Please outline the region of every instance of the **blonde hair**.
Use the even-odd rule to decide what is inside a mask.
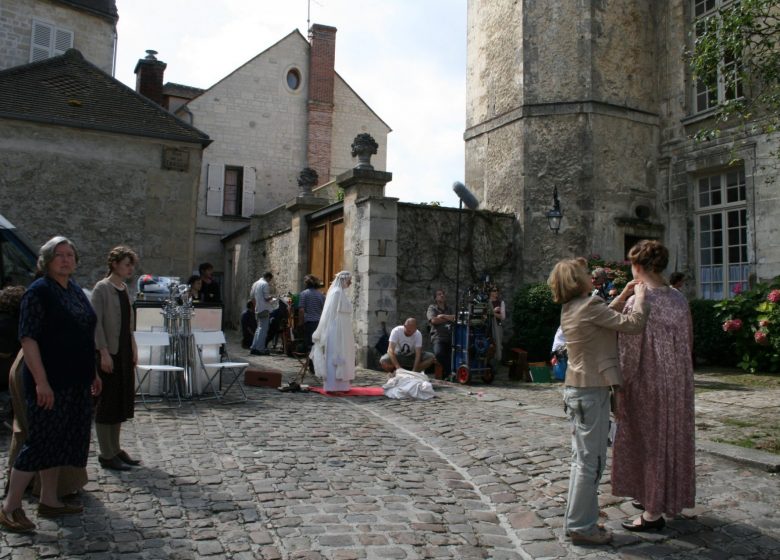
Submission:
[[[591,289],[591,284],[590,277],[587,271],[577,259],[566,259],[558,262],[553,269],[548,278],[547,283],[552,292],[553,300],[557,303],[564,304],[573,299],[582,295]]]

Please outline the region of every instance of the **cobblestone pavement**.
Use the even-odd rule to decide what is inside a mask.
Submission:
[[[662,533],[632,534],[619,528],[621,521],[637,514],[628,499],[611,496],[607,471],[600,497],[607,525],[615,530],[614,544],[601,547],[575,547],[562,536],[562,525],[569,466],[568,429],[561,413],[559,386],[503,386],[437,384],[437,397],[429,402],[396,401],[378,397],[343,398],[249,387],[250,401],[227,406],[204,400],[168,412],[137,409],[136,419],[123,429],[123,446],[144,465],[121,474],[99,468],[93,447],[88,466],[90,482],[81,498],[85,514],[52,520],[36,518],[34,501],[26,502],[26,510],[39,526],[36,535],[23,536],[0,532],[0,559],[71,558],[402,559],[427,558],[639,558],[712,559],[780,558],[780,487],[778,476],[705,453],[697,454],[698,506],[670,523]],[[291,357],[251,357],[254,364],[281,370],[289,381],[299,365]],[[384,373],[360,371],[359,385],[381,385]],[[701,405],[709,408],[733,406],[709,399]],[[3,437],[0,460],[7,459],[7,438]],[[736,402],[741,410],[750,404]]]

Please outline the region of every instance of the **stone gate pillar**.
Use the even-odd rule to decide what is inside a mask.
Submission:
[[[291,214],[290,224],[291,228],[292,248],[290,252],[291,282],[290,290],[296,292],[302,290],[303,279],[309,269],[308,256],[308,229],[306,221],[307,215],[329,204],[327,199],[320,198],[312,194],[312,187],[318,182],[317,172],[307,167],[301,171],[298,179],[299,191],[297,196],[286,204],[286,208]],[[328,279],[323,279],[326,283]]]
[[[382,334],[383,322],[389,331],[394,326],[397,319],[397,198],[384,197],[384,187],[392,178],[392,173],[374,170],[362,157],[359,166],[338,176],[336,181],[344,191],[344,269],[352,272],[353,278],[354,332],[357,345],[357,363],[363,367],[370,367],[379,363],[374,346]],[[353,143],[353,157],[356,150]]]

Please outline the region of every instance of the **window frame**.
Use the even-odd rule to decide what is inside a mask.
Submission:
[[[747,181],[744,164],[698,174],[693,180],[694,204],[696,265],[697,275],[697,296],[704,299],[728,299],[740,291],[736,286],[746,290],[752,268],[752,263],[749,226]],[[712,257],[705,265],[704,251],[718,248],[721,252],[719,263],[714,263]],[[718,228],[710,227],[707,231],[702,228],[703,217],[718,218],[720,223]],[[709,188],[706,192],[702,192],[703,181],[708,181]],[[736,172],[736,182],[730,182],[730,176]],[[719,269],[717,274],[705,274],[705,266],[712,273]],[[702,204],[705,193],[710,197],[707,203]],[[735,260],[732,254],[734,250],[738,251],[739,258]],[[719,285],[720,289],[715,291],[710,287]],[[717,188],[712,188],[715,179],[717,179]],[[705,233],[710,235],[705,245]],[[732,225],[735,217],[737,221],[736,226]],[[715,241],[719,235],[719,244]]]
[[[740,76],[742,55],[731,56],[724,51],[720,56],[714,87],[708,87],[705,81],[698,79],[691,79],[691,102],[692,114],[696,115],[713,110],[723,103],[744,98],[745,94],[743,81]],[[699,25],[704,25],[709,17],[718,17],[721,10],[737,4],[740,0],[691,0],[691,29],[694,42],[698,34]],[[733,73],[735,78],[733,82],[727,83],[726,76]],[[697,5],[704,5],[702,12],[697,14]],[[703,100],[704,106],[700,106],[700,100]],[[707,4],[713,6],[708,8]]]
[[[228,217],[242,217],[242,211],[244,171],[242,166],[225,165],[224,170],[223,195],[223,204],[222,215]],[[236,181],[234,185],[228,183],[228,177],[230,173],[235,173]],[[231,202],[229,199],[232,194],[234,211],[230,212],[228,210]]]

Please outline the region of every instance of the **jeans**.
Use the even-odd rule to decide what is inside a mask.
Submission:
[[[566,387],[564,393],[564,403],[566,412],[572,427],[572,462],[567,505],[564,528],[567,534],[574,531],[585,534],[593,534],[597,529],[599,509],[597,496],[599,483],[605,466],[607,454],[607,441],[609,433],[610,387]]]
[[[452,358],[451,351],[451,341],[448,339],[435,339],[433,342],[433,352],[436,357],[437,362],[441,365],[443,375],[445,379],[451,374],[451,362]]]
[[[257,323],[257,327],[251,347],[251,349],[260,352],[267,352],[267,338],[269,327],[270,315],[268,311],[263,311],[256,314]]]

